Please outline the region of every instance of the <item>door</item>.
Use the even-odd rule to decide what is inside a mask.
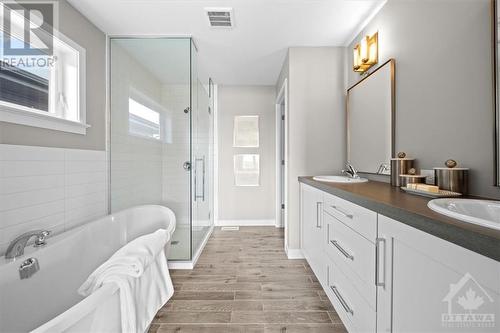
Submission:
[[[281,207],[280,222],[280,226],[285,227],[285,103],[284,99],[280,106],[280,114],[281,112],[280,120],[281,118],[280,125],[280,162],[281,160],[280,169],[280,199]]]
[[[191,118],[192,146],[191,152],[192,170],[192,178],[191,182],[192,188],[192,203],[191,207],[192,211],[192,216],[191,233],[192,237],[191,258],[194,258],[199,252],[213,224],[213,216],[212,212],[213,202],[213,123],[211,97],[209,83],[209,79],[201,76],[204,71],[199,69],[198,54],[194,45],[192,43],[191,60],[191,102],[193,106]]]
[[[213,170],[212,163],[212,144],[213,120],[208,91],[208,81],[205,86],[200,80],[197,80],[196,90],[196,106],[193,110],[192,119],[192,128],[193,136],[192,141],[193,181],[193,193],[192,210],[193,214],[192,227],[192,256],[194,257],[201,246],[212,226],[212,175]]]
[[[301,215],[302,237],[302,251],[309,264],[318,278],[323,277],[324,268],[322,263],[323,257],[323,238],[322,217],[323,213],[322,204],[322,192],[307,185],[301,183]]]
[[[377,319],[378,332],[455,332],[459,331],[470,332],[498,332],[497,321],[500,315],[500,263],[458,246],[410,227],[401,223],[379,215],[379,236],[382,244],[379,251],[383,260],[378,263],[385,274],[377,277],[379,284],[378,290]]]

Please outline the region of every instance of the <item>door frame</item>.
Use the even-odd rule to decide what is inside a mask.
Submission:
[[[288,188],[288,111],[288,80],[285,79],[277,96],[275,106],[276,132],[276,203],[275,207],[276,211],[276,227],[283,227],[285,230],[284,234],[285,240],[285,250],[288,245],[288,239],[287,235],[288,229],[288,194],[287,196]],[[281,174],[281,156],[282,138],[284,138],[284,158],[285,162],[284,169],[284,184],[280,183],[282,179]],[[283,211],[283,217],[282,219],[281,198],[280,192],[283,185],[285,209]],[[281,125],[282,121],[281,116],[281,105],[284,104],[284,126],[283,128],[284,132],[282,136],[282,129]],[[284,220],[284,225],[281,225],[281,220]]]

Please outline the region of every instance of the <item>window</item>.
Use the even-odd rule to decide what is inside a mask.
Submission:
[[[234,120],[233,147],[240,147],[244,148],[255,147],[259,147],[259,116],[235,116]]]
[[[161,141],[170,145],[173,141],[172,134],[172,116],[170,111],[169,111],[154,99],[134,87],[129,87],[128,106],[128,133],[134,136],[148,139]]]
[[[155,111],[148,107],[135,100],[131,97],[129,97],[129,133],[133,135],[148,138],[159,140],[161,139],[160,118],[160,113],[157,111]]]
[[[35,49],[40,41],[35,38],[25,43],[23,26],[26,19],[20,14],[13,10],[10,13],[11,30],[8,36],[3,30],[3,24],[0,28],[0,121],[8,122],[69,132],[81,134],[85,134],[88,127],[86,123],[85,94],[85,50],[80,46],[62,34],[58,33],[50,34],[45,31],[45,37],[52,39],[53,53],[39,55],[7,54],[4,45],[10,45],[11,50],[28,45]],[[0,12],[4,15],[5,6],[0,3]],[[35,21],[30,15],[29,25]]]
[[[234,156],[234,164],[235,186],[259,186],[260,179],[259,154],[239,154]]]

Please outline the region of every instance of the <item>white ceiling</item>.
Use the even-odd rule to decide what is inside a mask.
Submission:
[[[218,84],[263,85],[275,85],[288,48],[294,46],[346,46],[360,30],[364,24],[383,4],[386,0],[199,0],[67,0],[103,31],[110,35],[148,35],[193,36],[199,51],[199,62]],[[231,30],[209,28],[204,7],[233,7],[235,27]]]

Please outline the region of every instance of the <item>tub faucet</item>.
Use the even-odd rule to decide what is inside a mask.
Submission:
[[[15,258],[24,254],[24,250],[29,239],[34,236],[35,237],[34,247],[40,247],[46,245],[46,237],[50,235],[51,232],[47,230],[34,230],[22,234],[14,239],[9,245],[6,251],[5,258],[10,259]]]
[[[342,170],[343,175],[344,174],[346,174],[351,178],[355,179],[359,178],[359,176],[356,169],[348,162],[346,165],[346,170]]]

